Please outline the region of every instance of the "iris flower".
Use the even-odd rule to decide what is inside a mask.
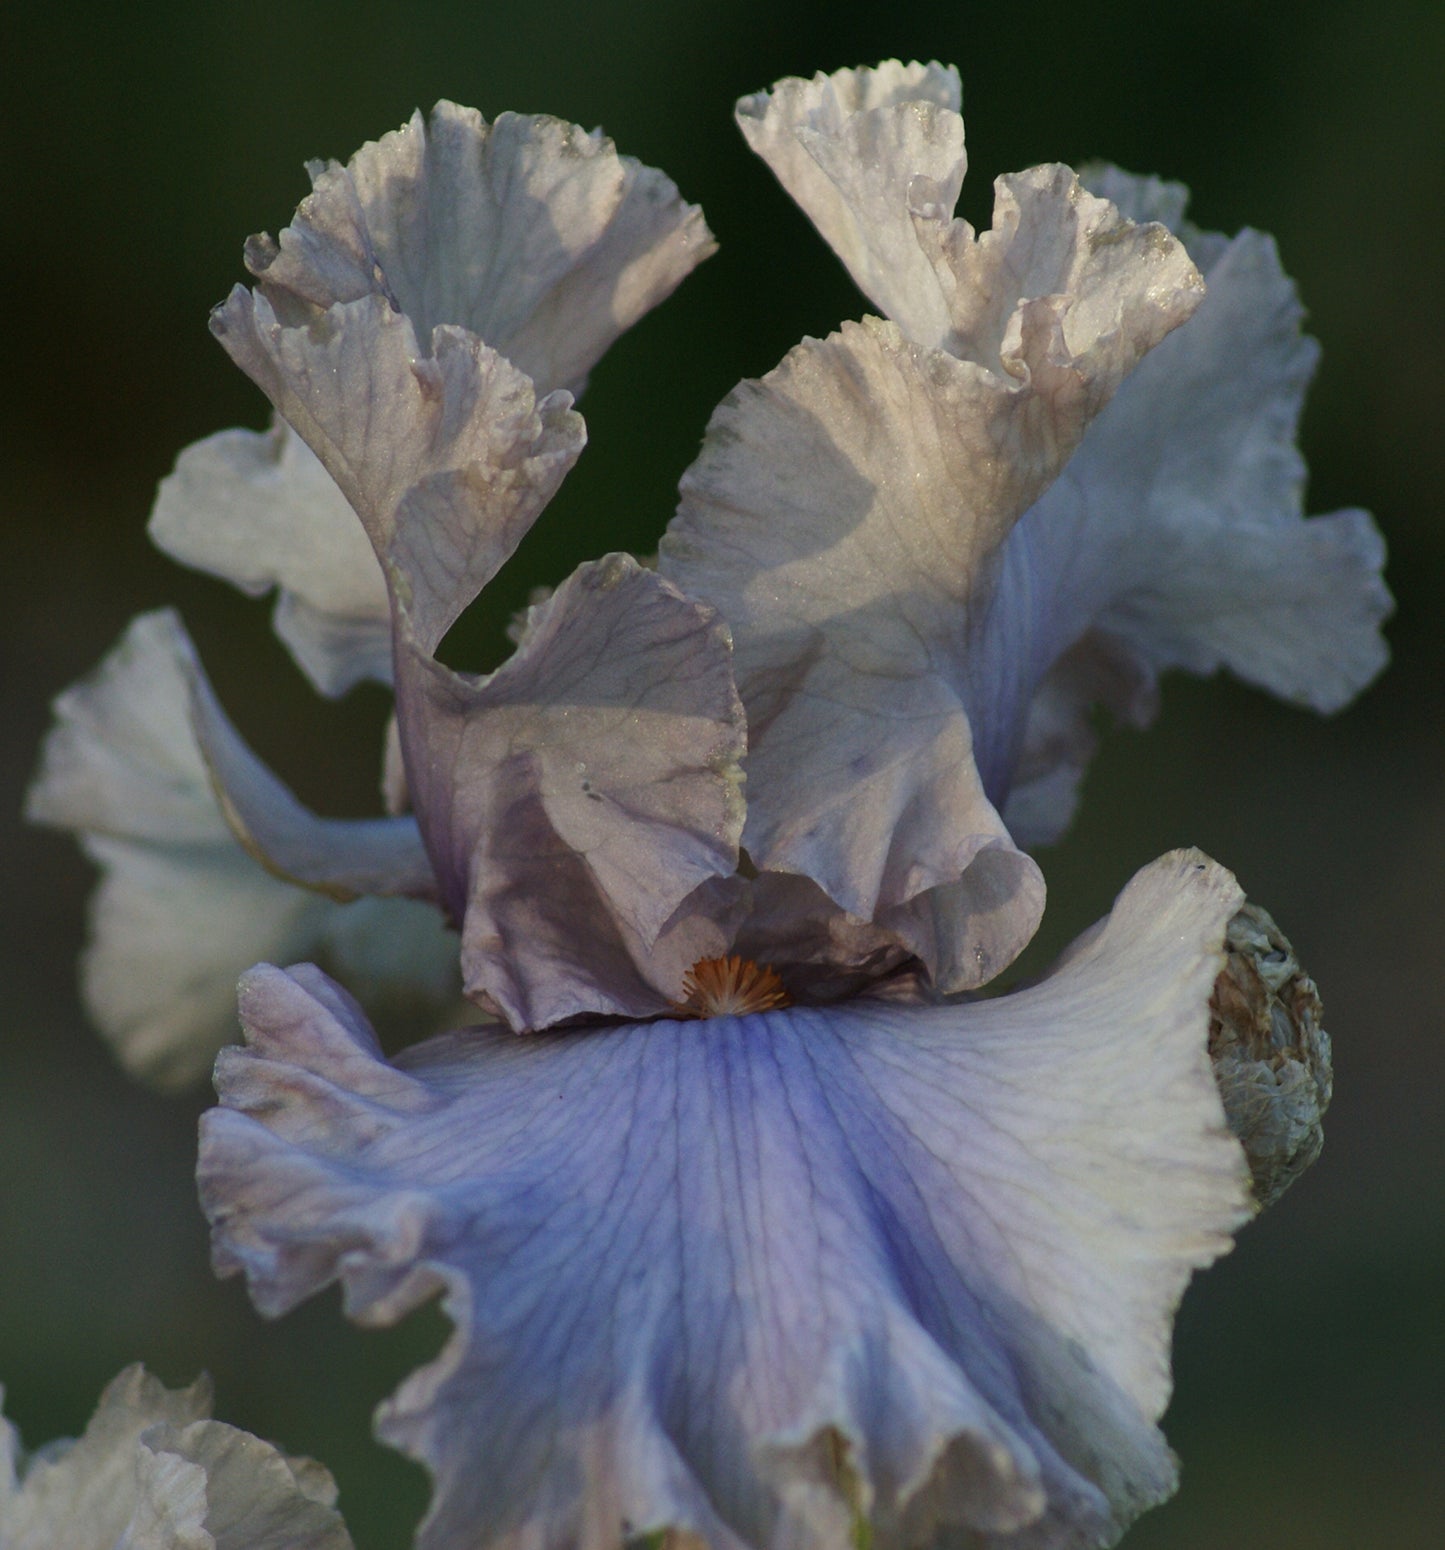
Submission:
[[[183,1390],[169,1390],[137,1365],[121,1373],[106,1389],[82,1438],[50,1443],[27,1458],[13,1427],[0,1416],[0,1542],[9,1550],[293,1550],[352,1550],[352,1542],[334,1506],[337,1487],[326,1470],[310,1459],[288,1457],[252,1435],[210,1418],[210,1387],[204,1379]]]
[[[384,1057],[360,1003],[314,965],[253,968],[240,984],[245,1047],[221,1052],[198,1172],[219,1271],[245,1273],[258,1308],[275,1315],[337,1281],[353,1319],[385,1325],[439,1293],[453,1336],[378,1412],[377,1432],[433,1474],[422,1549],[599,1550],[658,1533],[715,1547],[1110,1544],[1176,1477],[1162,1433],[1173,1311],[1191,1273],[1217,1256],[1252,1209],[1245,1155],[1229,1133],[1206,1047],[1210,997],[1242,894],[1227,871],[1192,851],[1144,867],[1103,920],[1041,981],[1002,997],[978,995],[1033,936],[1045,897],[1030,845],[1064,827],[1090,750],[1090,704],[1142,721],[1164,667],[1221,667],[1324,710],[1345,702],[1382,665],[1380,541],[1362,513],[1304,520],[1293,428],[1309,360],[1292,294],[1264,238],[1203,238],[1182,225],[1178,190],[1104,171],[1095,194],[1057,165],[999,180],[990,232],[951,218],[965,166],[954,72],[895,64],[780,85],[739,105],[742,127],[882,312],[803,345],[719,406],[653,570],[619,554],[584,566],[528,611],[512,659],[482,678],[443,667],[435,649],[539,515],[584,444],[574,398],[604,347],[710,249],[705,227],[666,181],[555,119],[481,118],[449,105],[327,168],[284,232],[247,245],[254,280],[215,310],[212,329],[277,410],[269,438],[234,432],[190,450],[161,496],[152,530],[167,548],[252,590],[279,587],[277,629],[324,693],[381,677],[397,697],[385,819],[339,822],[307,812],[235,734],[174,621],[145,625],[158,664],[136,676],[163,699],[236,849],[297,896],[434,910],[456,930],[462,988],[491,1020]],[[104,736],[79,745],[64,703],[36,800],[43,817],[98,833],[62,793],[75,768],[108,790]]]

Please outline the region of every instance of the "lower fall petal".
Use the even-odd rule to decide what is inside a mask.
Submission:
[[[521,1037],[481,1029],[437,1038],[388,1063],[355,1003],[314,968],[253,970],[241,992],[250,1049],[225,1054],[217,1070],[222,1106],[204,1118],[199,1179],[220,1273],[244,1272],[260,1309],[279,1314],[335,1281],[358,1322],[388,1325],[437,1292],[456,1329],[439,1359],[411,1376],[379,1413],[378,1434],[431,1469],[436,1492],[417,1541],[422,1550],[536,1546],[610,1550],[632,1536],[672,1528],[715,1546],[849,1546],[865,1530],[878,1546],[922,1546],[950,1528],[989,1548],[1111,1543],[1136,1514],[1171,1491],[1175,1465],[1155,1424],[1168,1398],[1171,1316],[1191,1272],[1220,1254],[1248,1212],[1243,1154],[1227,1132],[1205,1049],[1209,999],[1239,891],[1230,875],[1193,852],[1175,852],[1140,873],[1102,924],[1044,981],[1010,996],[955,1007],[869,1003]]]

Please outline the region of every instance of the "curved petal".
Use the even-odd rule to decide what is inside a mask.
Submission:
[[[1052,477],[1077,431],[1070,408],[1050,393],[911,344],[891,324],[872,320],[799,347],[768,378],[737,388],[715,414],[702,455],[682,481],[682,504],[662,544],[660,570],[685,590],[715,604],[733,627],[738,682],[750,723],[749,810],[744,843],[759,868],[811,876],[848,914],[865,921],[960,879],[983,851],[1012,847],[979,778],[966,702],[971,639],[982,629],[997,550],[1012,523]],[[1042,883],[1031,862],[1013,862],[1016,912],[988,957],[1000,968],[1028,941],[1042,906]]]
[[[210,1383],[203,1378],[186,1390],[168,1390],[138,1365],[126,1369],[106,1389],[81,1439],[49,1445],[27,1464],[17,1459],[18,1441],[12,1427],[0,1417],[0,1541],[10,1550],[203,1550],[351,1550],[351,1540],[334,1506],[337,1492],[329,1474],[312,1460],[289,1458],[254,1436],[210,1419]]]
[[[957,72],[890,61],[874,70],[845,70],[807,82],[791,79],[738,105],[742,130],[847,265],[863,292],[914,341],[1017,376],[1040,367],[1028,344],[1052,333],[1058,358],[1082,367],[1080,386],[1094,395],[1095,413],[1142,353],[1192,312],[1203,290],[1182,246],[1158,226],[1134,226],[1110,203],[1087,194],[1067,167],[1047,166],[997,179],[993,229],[977,239],[969,223],[952,217],[965,170]]]
[[[346,906],[276,878],[243,849],[221,807],[195,722],[190,647],[174,614],[163,612],[138,617],[95,674],[60,695],[27,803],[28,818],[76,833],[104,875],[92,902],[90,942],[81,962],[86,1009],[128,1068],[163,1086],[182,1085],[207,1073],[217,1047],[235,1037],[234,984],[240,972],[259,957],[320,955],[348,973],[369,1002],[395,997],[435,1012],[456,996],[456,941],[433,908],[406,898],[366,899]]]
[[[736,119],[751,148],[764,160],[847,268],[864,295],[919,343],[940,345],[951,330],[951,317],[931,261],[914,226],[913,193],[923,194],[950,215],[960,192],[966,167],[958,71],[935,63],[901,65],[897,60],[866,68],[781,80],[771,89],[739,100]]]
[[[254,597],[276,587],[275,629],[301,668],[322,693],[336,697],[361,680],[391,681],[390,611],[382,569],[345,496],[306,445],[278,418],[268,433],[229,429],[184,449],[172,474],[162,481],[147,531],[158,547],[181,562],[227,579]]]
[[[223,1057],[217,1077],[223,1105],[204,1118],[199,1178],[220,1273],[245,1272],[259,1308],[276,1315],[337,1280],[354,1319],[388,1325],[440,1290],[456,1331],[440,1358],[408,1379],[379,1414],[378,1433],[431,1468],[436,1492],[418,1546],[574,1544],[608,1550],[628,1536],[675,1528],[717,1547],[765,1546],[924,1545],[949,1526],[992,1548],[1110,1543],[1132,1516],[1172,1489],[1174,1464],[1154,1424],[1168,1399],[1171,1316],[1191,1271],[1215,1258],[1248,1212],[1244,1157],[1227,1132],[1205,1049],[1209,998],[1239,890],[1226,872],[1185,851],[1145,869],[1059,971],[1025,992],[961,1006],[849,1005],[518,1038],[483,1031],[445,1036],[386,1063],[356,1005],[312,968],[254,970],[241,993],[250,1049]]]
[[[1318,350],[1300,331],[1302,310],[1270,239],[1248,229],[1231,239],[1183,227],[1184,189],[1102,168],[1092,179],[1102,191],[1143,215],[1156,215],[1178,224],[1207,277],[1208,296],[1194,318],[1146,359],[1090,428],[1066,471],[1019,523],[1006,545],[995,613],[1031,639],[1037,661],[1052,662],[1088,635],[1093,668],[1041,691],[1054,701],[1023,743],[1011,792],[1005,767],[988,789],[1009,799],[1004,815],[1023,844],[1054,838],[1066,824],[1083,760],[1058,748],[1058,730],[1067,723],[1076,746],[1087,739],[1088,706],[1098,700],[1136,723],[1150,714],[1155,676],[1171,666],[1206,674],[1223,667],[1287,700],[1326,712],[1342,707],[1382,669],[1387,655],[1379,628],[1393,606],[1380,575],[1384,543],[1366,513],[1351,510],[1305,520],[1301,507],[1306,468],[1295,444],[1299,413]]]
[[[337,304],[301,325],[289,326],[278,318],[266,296],[238,287],[212,314],[212,331],[321,461],[356,511],[384,568],[395,567],[406,577],[415,630],[428,652],[515,549],[581,452],[586,431],[566,392],[538,399],[530,379],[475,337],[456,327],[436,327],[429,356],[420,349],[410,320],[378,295]]]
[[[616,338],[669,294],[716,246],[698,208],[685,204],[665,175],[617,153],[610,139],[552,117],[503,113],[491,126],[475,111],[442,100],[425,122],[419,112],[402,128],[362,147],[347,164],[311,164],[313,189],[278,240],[255,236],[247,246],[247,264],[278,313],[299,317],[374,294],[408,315],[423,347],[438,324],[456,324],[482,339],[534,380],[539,397],[561,387],[578,396],[592,367]]]
[[[692,962],[726,949],[716,926],[682,907],[700,886],[735,871],[743,816],[739,759],[746,743],[742,712],[732,680],[729,633],[711,609],[688,599],[627,556],[615,555],[583,567],[531,612],[525,642],[503,667],[483,681],[456,674],[409,645],[398,658],[398,711],[410,787],[448,908],[462,924],[462,959],[468,990],[485,993],[517,1027],[539,1027],[585,1012],[645,1015],[667,1009]]]
[[[439,891],[415,819],[409,816],[348,820],[319,818],[300,803],[291,791],[258,759],[227,718],[179,621],[172,617],[169,646],[188,685],[192,732],[203,758],[215,800],[237,841],[261,866],[279,878],[344,903],[365,896],[401,896],[435,901]]]

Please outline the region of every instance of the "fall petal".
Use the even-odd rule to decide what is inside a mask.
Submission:
[[[1209,997],[1238,887],[1197,853],[1177,852],[1144,870],[1053,976],[1008,997],[956,1006],[849,1005],[518,1038],[482,1030],[437,1039],[388,1064],[354,1002],[312,968],[255,970],[241,994],[250,1047],[220,1062],[222,1105],[204,1120],[200,1180],[221,1272],[244,1271],[262,1311],[278,1314],[339,1279],[349,1314],[365,1324],[390,1324],[439,1290],[456,1330],[439,1360],[411,1376],[379,1414],[379,1435],[428,1464],[436,1489],[418,1546],[575,1544],[604,1550],[633,1535],[677,1528],[716,1546],[849,1545],[863,1521],[879,1546],[921,1546],[949,1527],[992,1549],[1103,1544],[1173,1487],[1174,1465],[1155,1424],[1168,1398],[1172,1312],[1192,1270],[1216,1257],[1248,1212],[1243,1156],[1227,1132],[1205,1049]]]
[[[443,100],[425,122],[419,112],[402,128],[362,147],[346,165],[312,163],[313,189],[278,240],[257,236],[247,245],[247,263],[277,311],[298,316],[375,294],[408,315],[424,349],[438,323],[456,325],[479,337],[533,379],[540,397],[559,387],[579,395],[591,368],[617,337],[666,296],[715,246],[698,209],[684,203],[666,176],[617,153],[610,139],[555,118],[504,113],[491,125],[476,111]]]

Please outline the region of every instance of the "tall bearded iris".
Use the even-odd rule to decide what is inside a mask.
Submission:
[[[555,119],[481,118],[446,104],[314,178],[291,226],[246,248],[254,280],[215,311],[213,331],[278,412],[269,437],[233,432],[186,452],[158,502],[152,531],[169,550],[255,591],[278,588],[277,630],[324,693],[377,677],[396,692],[383,819],[337,822],[306,811],[231,728],[175,620],[146,619],[100,677],[63,700],[33,808],[88,835],[116,890],[135,853],[189,878],[155,769],[183,769],[193,825],[234,872],[306,903],[318,934],[367,909],[455,930],[460,986],[493,1020],[384,1058],[360,1003],[313,965],[253,968],[240,985],[246,1048],[222,1052],[198,1173],[221,1272],[242,1272],[268,1314],[339,1281],[351,1316],[385,1325],[439,1292],[455,1332],[379,1412],[378,1434],[428,1465],[436,1486],[421,1546],[596,1547],[672,1532],[716,1547],[1106,1544],[1173,1487],[1174,1464],[1156,1424],[1168,1398],[1170,1322],[1185,1283],[1250,1212],[1249,1174],[1221,1107],[1206,1049],[1210,999],[1241,894],[1226,871],[1191,851],[1149,865],[1045,979],[1004,998],[968,997],[1014,959],[1038,926],[1044,883],[1024,845],[1063,828],[1088,751],[1091,703],[1142,719],[1162,668],[1220,666],[1323,709],[1343,702],[1380,667],[1379,539],[1361,513],[1305,521],[1291,436],[1307,361],[1292,297],[1263,239],[1181,236],[1179,194],[1105,171],[1094,194],[1057,165],[1000,180],[990,232],[951,218],[964,169],[956,76],[896,63],[779,87],[739,105],[742,126],[884,314],[807,342],[719,407],[653,570],[622,554],[583,566],[524,616],[514,657],[483,678],[442,666],[436,647],[539,516],[585,439],[573,399],[602,350],[711,248],[705,227],[666,180]],[[215,1036],[197,1020],[159,1041],[180,1065]]]

